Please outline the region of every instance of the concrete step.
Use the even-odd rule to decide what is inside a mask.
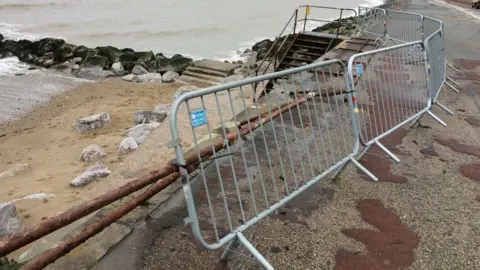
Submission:
[[[190,66],[185,70],[192,73],[197,73],[205,75],[214,76],[223,78],[228,77],[228,73],[224,72],[214,71],[216,70],[207,69],[191,66]]]
[[[223,79],[222,77],[212,76],[207,75],[199,73],[191,72],[187,70],[186,71],[185,70],[180,78],[184,77],[185,76],[191,77],[203,80],[208,82],[221,83]]]
[[[191,64],[193,67],[205,70],[209,70],[222,73],[226,73],[228,75],[226,76],[232,75],[234,70],[240,66],[237,64],[227,63],[219,61],[206,59],[196,61]]]
[[[199,82],[214,85],[218,85],[222,83],[217,82],[213,82],[211,81],[198,78],[185,75],[183,75],[181,76],[174,81],[187,84],[194,84]]]

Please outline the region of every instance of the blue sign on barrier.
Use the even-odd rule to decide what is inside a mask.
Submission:
[[[191,111],[190,114],[191,121],[192,125],[194,128],[199,127],[206,124],[207,122],[207,118],[206,111],[203,109],[196,109],[198,110]]]
[[[359,77],[363,75],[363,64],[356,64],[357,77],[358,75]]]

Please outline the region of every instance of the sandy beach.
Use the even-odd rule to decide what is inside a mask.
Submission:
[[[125,137],[125,131],[134,125],[135,113],[138,109],[152,110],[156,104],[170,103],[177,89],[184,84],[177,83],[165,84],[139,84],[126,82],[116,78],[104,82],[86,83],[72,90],[57,95],[49,102],[37,108],[17,120],[4,123],[0,127],[0,172],[5,171],[16,164],[30,164],[30,170],[8,178],[1,179],[0,202],[5,202],[38,193],[52,194],[56,197],[39,200],[20,200],[15,203],[25,225],[29,228],[41,220],[66,210],[74,205],[98,195],[119,184],[113,179],[117,168],[129,156],[118,154],[118,145]],[[113,176],[80,188],[71,187],[69,182],[93,164],[78,160],[82,149],[91,144],[97,144],[105,150],[107,157],[103,162],[113,172]],[[104,111],[108,112],[112,120],[111,124],[93,133],[79,134],[73,130],[72,125],[76,119]],[[158,135],[168,141],[170,134],[169,129],[161,126]],[[165,149],[155,149],[160,153],[167,150],[165,144]],[[171,159],[171,154],[159,158]],[[148,165],[144,169],[149,170]]]

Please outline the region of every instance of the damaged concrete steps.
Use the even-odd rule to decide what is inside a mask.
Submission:
[[[200,81],[215,84],[221,84],[225,78],[233,74],[234,70],[240,66],[237,64],[227,63],[219,61],[213,60],[204,59],[197,61],[193,62],[183,73],[179,80],[185,82],[196,82]]]
[[[298,34],[278,66],[277,71],[293,68],[312,63],[323,55],[329,50],[333,48],[343,41],[349,38],[347,37],[334,35],[334,34],[311,32],[303,32]]]

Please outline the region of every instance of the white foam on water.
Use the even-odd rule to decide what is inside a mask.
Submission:
[[[0,59],[0,75],[13,75],[21,73],[24,74],[30,73],[37,72],[37,70],[28,70],[31,66],[18,60],[18,58],[16,57],[7,57],[9,58]]]
[[[5,23],[0,23],[0,32],[4,37],[5,39],[18,40],[24,39],[31,40],[37,40],[41,38],[40,36],[36,35],[23,31],[22,30],[23,26],[21,25]]]

